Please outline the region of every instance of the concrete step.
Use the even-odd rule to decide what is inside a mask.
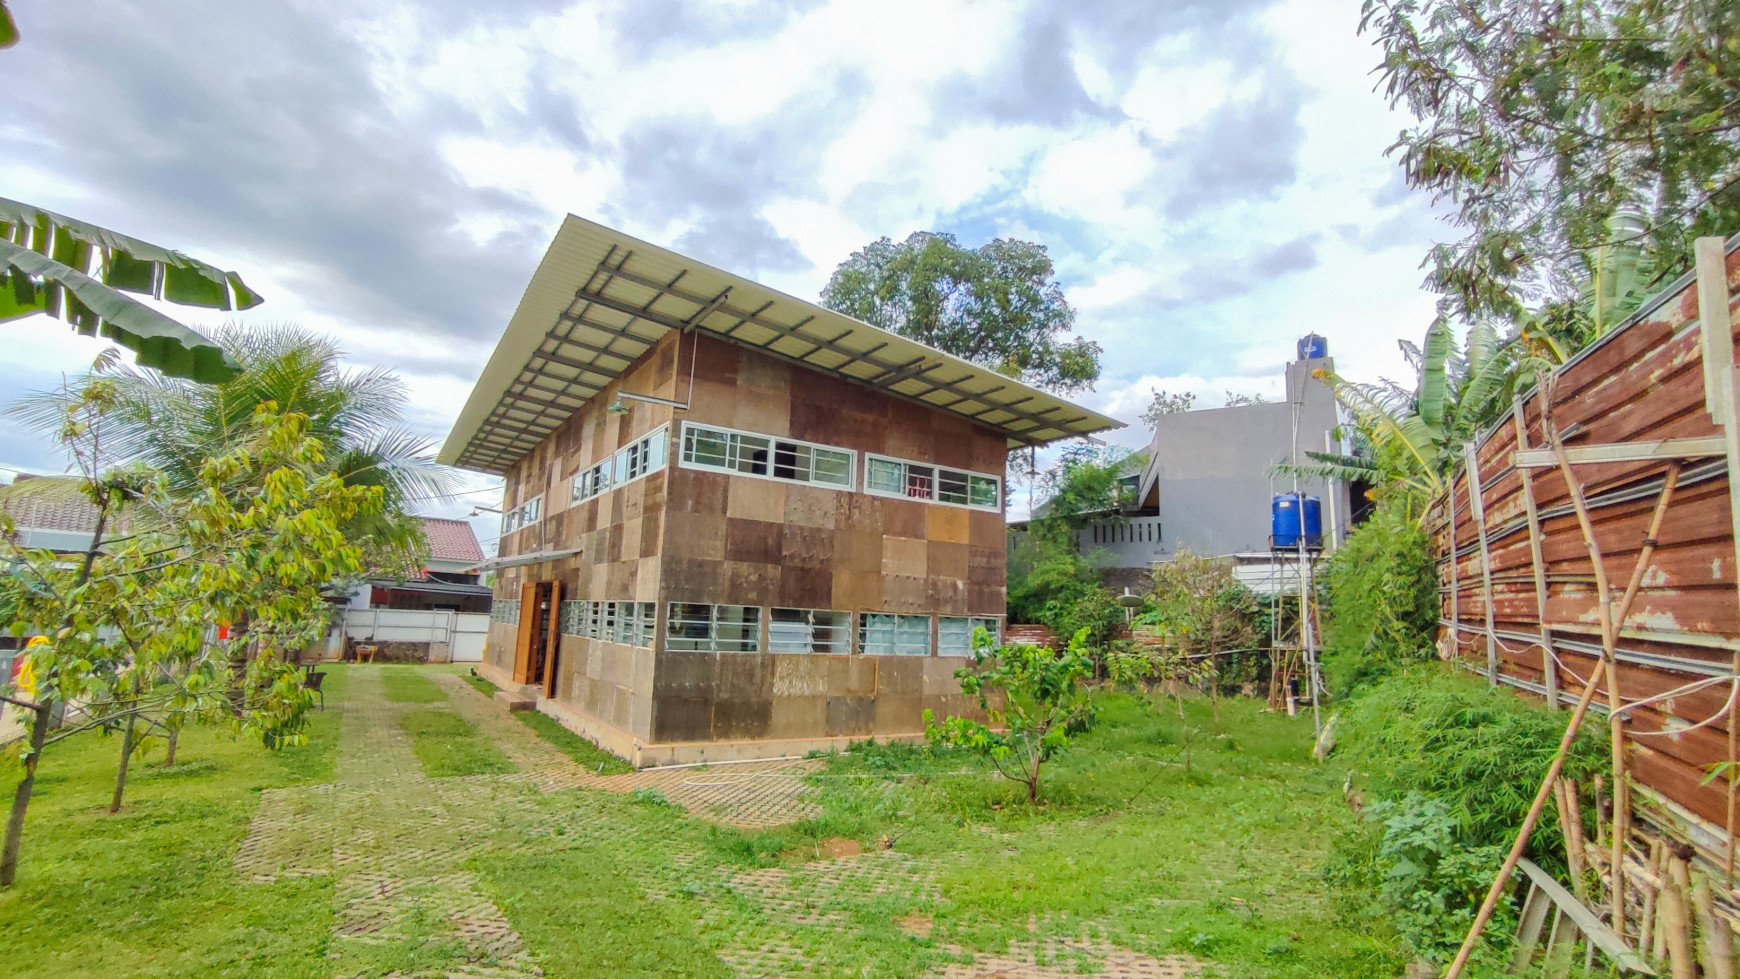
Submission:
[[[499,690],[492,696],[496,703],[509,711],[522,711],[533,710],[537,707],[535,697],[529,697],[506,690]]]

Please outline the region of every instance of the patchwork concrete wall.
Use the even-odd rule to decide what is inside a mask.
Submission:
[[[642,764],[764,756],[843,745],[847,739],[918,735],[926,708],[940,715],[975,711],[953,676],[963,658],[663,651],[667,602],[686,602],[937,615],[1004,615],[1005,525],[1003,514],[680,467],[679,423],[686,420],[857,450],[857,485],[862,486],[863,451],[1002,477],[1006,453],[1002,437],[954,416],[918,406],[721,341],[671,334],[508,473],[504,511],[542,494],[543,518],[501,539],[502,556],[578,547],[578,556],[503,571],[497,576],[497,597],[517,598],[522,581],[560,580],[563,601],[657,601],[661,616],[652,650],[563,635],[556,696],[539,707],[582,733]],[[568,505],[572,478],[663,424],[672,424],[668,468],[577,505]],[[482,671],[499,683],[511,673],[517,632],[511,625],[492,622]],[[687,412],[629,400],[624,415],[606,411],[619,390],[690,402]]]

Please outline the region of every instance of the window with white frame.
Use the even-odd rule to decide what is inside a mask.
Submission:
[[[510,510],[503,514],[501,524],[501,533],[507,534],[527,526],[537,523],[541,515],[541,495]]]
[[[685,422],[683,426],[682,464],[688,467],[850,489],[854,483],[855,453],[845,449]]]
[[[937,617],[937,651],[939,656],[968,656],[972,654],[972,641],[976,630],[982,628],[988,632],[994,643],[1000,639],[1000,620],[993,617],[950,617]]]
[[[586,601],[564,601],[561,605],[561,611],[560,620],[562,633],[570,635],[583,636]]]
[[[842,611],[784,608],[771,608],[768,629],[768,651],[774,653],[831,653],[846,654],[851,652],[851,613]]]
[[[929,655],[931,650],[931,620],[929,616],[905,615],[886,613],[860,613],[859,651],[866,655]]]
[[[905,498],[994,511],[1001,511],[1001,478],[996,476],[951,469],[887,457],[866,454],[865,491],[873,494]]]
[[[638,602],[636,629],[633,644],[640,647],[652,648],[656,631],[657,609],[657,603],[653,602]]]
[[[760,607],[690,603],[670,603],[668,607],[667,630],[665,649],[672,651],[756,652],[759,648],[759,631]]]
[[[571,503],[578,503],[641,478],[664,468],[667,460],[668,427],[662,427],[620,449],[609,458],[588,469],[575,473],[571,488]]]

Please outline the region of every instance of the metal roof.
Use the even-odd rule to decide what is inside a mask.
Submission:
[[[834,374],[904,399],[963,416],[1004,435],[1012,446],[1033,445],[1120,427],[1121,423],[984,367],[573,215],[568,215],[539,265],[503,335],[438,456],[439,462],[501,474],[636,362],[668,331],[700,330],[787,361]]]

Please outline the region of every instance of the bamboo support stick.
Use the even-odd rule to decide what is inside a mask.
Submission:
[[[1714,901],[1707,881],[1701,875],[1692,891],[1692,900],[1700,937],[1698,949],[1705,979],[1734,979],[1732,932],[1726,924],[1717,920],[1714,913]]]
[[[1582,490],[1551,421],[1552,379],[1543,372],[1540,383],[1543,430],[1567,485],[1592,563],[1598,586],[1604,654],[1590,674],[1548,770],[1505,861],[1494,880],[1452,964],[1446,969],[1443,979],[1455,979],[1461,974],[1538,820],[1553,782],[1559,777],[1567,753],[1604,673],[1612,676],[1617,625],[1625,620],[1654,548],[1655,539],[1677,483],[1678,464],[1671,465],[1634,573],[1618,608],[1614,608],[1611,591]],[[1611,869],[1613,929],[1624,942],[1624,822],[1619,805],[1623,796],[1615,796],[1613,855]],[[1625,777],[1623,743],[1614,743],[1616,787]],[[1617,685],[1609,682],[1610,702]]]
[[[1465,444],[1463,453],[1465,473],[1469,484],[1470,512],[1476,528],[1481,561],[1482,591],[1486,645],[1487,677],[1490,685],[1496,686],[1499,681],[1499,660],[1495,634],[1494,593],[1492,581],[1491,560],[1484,506],[1484,487],[1481,479],[1475,446],[1471,442]]]
[[[1740,778],[1740,725],[1736,724],[1734,705],[1735,698],[1731,692],[1727,720],[1727,745],[1728,749],[1726,779],[1727,784],[1725,829],[1728,841],[1724,868],[1724,885],[1729,891],[1734,887],[1736,811],[1736,794],[1737,782]],[[1736,678],[1734,682],[1740,683],[1740,651],[1736,651],[1732,660],[1731,671]]]
[[[1689,902],[1689,870],[1686,858],[1670,845],[1668,855],[1668,872],[1660,900],[1667,911],[1663,923],[1668,961],[1673,979],[1696,979],[1697,965],[1693,948]]]
[[[1563,781],[1569,815],[1569,825],[1573,838],[1572,851],[1575,855],[1575,862],[1571,869],[1577,878],[1577,892],[1579,897],[1586,899],[1587,848],[1584,836],[1579,797],[1579,788],[1576,780],[1567,779]]]
[[[1542,535],[1535,496],[1532,469],[1522,466],[1518,471],[1528,521],[1530,549],[1543,663],[1543,676],[1548,707],[1556,710],[1561,706],[1557,666],[1551,631],[1547,623],[1547,605],[1548,589],[1542,545]],[[1519,450],[1529,447],[1523,400],[1519,394],[1513,401],[1513,417],[1516,434],[1516,443]]]

